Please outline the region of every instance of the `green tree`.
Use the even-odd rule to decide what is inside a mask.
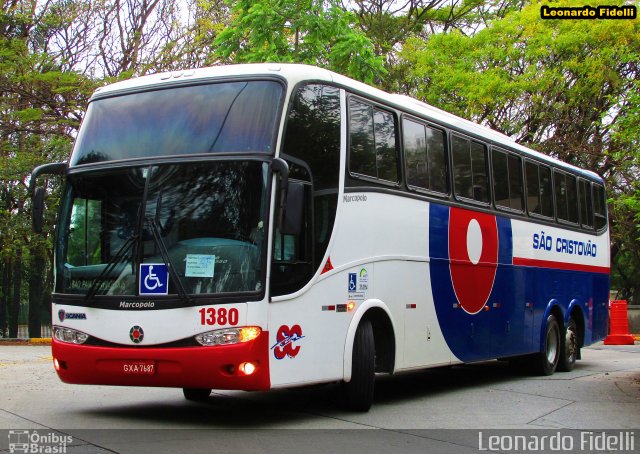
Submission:
[[[212,57],[220,61],[240,63],[259,62],[289,62],[313,64],[327,68],[366,82],[373,82],[375,78],[384,73],[382,58],[375,55],[372,44],[365,34],[353,26],[355,16],[341,8],[336,0],[284,0],[238,0],[231,3],[231,23],[215,39],[215,50]]]
[[[410,67],[405,60],[399,58],[399,52],[409,39],[427,40],[432,35],[457,30],[464,34],[472,34],[478,29],[486,26],[487,22],[493,19],[502,17],[509,12],[521,9],[527,0],[459,0],[455,1],[437,0],[356,0],[342,3],[345,10],[351,11],[357,16],[357,24],[371,41],[376,55],[383,57],[386,74],[376,79],[376,84],[387,91],[404,93],[411,89],[407,75],[410,71]]]
[[[545,153],[596,172],[606,179],[609,187],[612,246],[612,267],[615,285],[621,285],[626,295],[638,295],[640,284],[638,279],[640,250],[637,226],[638,179],[640,166],[638,147],[638,81],[640,77],[640,23],[636,20],[541,20],[539,2],[494,21],[471,37],[457,31],[433,36],[426,42],[414,39],[407,42],[401,54],[409,66],[415,95],[427,102],[470,119],[481,122]],[[572,2],[560,1],[553,6],[575,6]],[[595,1],[591,6],[610,2]]]
[[[16,337],[18,318],[25,283],[29,288],[29,326],[32,336],[39,337],[40,322],[38,318],[43,307],[43,301],[47,301],[43,283],[51,281],[50,264],[51,235],[36,236],[31,234],[31,222],[27,187],[31,170],[39,164],[65,159],[69,152],[73,133],[80,121],[79,112],[84,108],[89,92],[93,90],[94,84],[84,77],[65,68],[63,61],[56,61],[43,49],[58,23],[44,21],[34,2],[12,0],[4,1],[0,21],[0,155],[2,159],[0,170],[0,267],[3,271],[0,283],[0,328],[5,329],[4,322],[9,324],[9,335]],[[50,194],[58,188],[54,181],[45,181]],[[57,198],[52,196],[47,202],[55,205]]]

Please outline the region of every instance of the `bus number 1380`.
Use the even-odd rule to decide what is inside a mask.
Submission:
[[[234,326],[238,324],[239,316],[238,309],[235,308],[227,309],[223,307],[218,309],[211,307],[207,308],[203,308],[199,310],[201,325],[226,325],[228,324]]]

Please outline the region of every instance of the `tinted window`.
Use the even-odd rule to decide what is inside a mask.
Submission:
[[[355,100],[351,98],[350,105],[350,167],[351,171],[364,175],[377,177],[375,145],[373,122],[373,107]]]
[[[541,206],[541,215],[548,217],[554,217],[553,199],[551,175],[551,168],[544,165],[540,165],[539,168],[540,200]]]
[[[177,274],[168,281],[168,294],[179,294],[182,288],[188,294],[216,294],[259,291],[263,289],[262,272],[267,206],[267,185],[270,174],[266,163],[254,161],[187,162],[179,164],[123,168],[69,175],[59,228],[66,240],[56,243],[56,291],[60,293],[126,295],[138,295],[140,264],[164,264],[174,269]]]
[[[131,94],[101,99],[91,102],[84,120],[70,162],[71,166],[102,161],[157,156],[229,152],[254,152],[273,153],[282,89],[280,83],[265,81],[248,82],[232,82],[165,89]]]
[[[287,122],[285,132],[283,151],[286,155],[299,159],[299,164],[311,171],[314,186],[314,190],[333,189],[337,191],[339,178],[340,124],[340,93],[338,88],[315,84],[302,87],[293,97]],[[292,175],[300,179],[307,179],[302,175]],[[295,173],[295,166],[291,165],[291,170]]]
[[[407,169],[407,183],[412,186],[442,193],[447,193],[446,174],[446,160],[444,135],[442,131],[405,119],[403,123],[403,130],[405,157]]]
[[[538,164],[531,162],[526,162],[525,170],[527,185],[527,194],[528,212],[531,214],[536,214],[547,217],[553,217],[553,199],[551,187],[551,169],[547,166]]]
[[[595,227],[599,230],[606,226],[607,222],[607,210],[604,187],[598,184],[594,184],[593,187],[594,207],[594,211]]]
[[[457,136],[453,136],[452,141],[453,168],[455,188],[455,194],[460,197],[464,197],[482,202],[489,202],[489,197],[487,171],[486,146]]]
[[[576,177],[570,175],[566,175],[567,197],[567,205],[568,221],[574,223],[579,223],[579,207],[578,203],[577,182]]]
[[[350,129],[350,160],[349,165],[350,171],[359,174],[394,182],[398,182],[398,156],[396,142],[396,128],[394,114],[384,111],[352,98],[349,103],[350,119],[349,123]]]
[[[497,149],[493,149],[492,154],[492,159],[495,203],[498,206],[512,209],[522,211],[523,207],[522,203],[523,185],[521,163],[521,158],[519,157]]]
[[[283,156],[290,164],[290,177],[312,183],[304,187],[304,196],[309,208],[305,211],[306,223],[310,231],[304,231],[299,235],[282,235],[276,231],[274,246],[274,265],[272,269],[271,283],[272,295],[291,293],[303,287],[322,263],[332,232],[336,215],[340,166],[340,90],[334,87],[316,84],[302,86],[293,96],[287,121],[283,146]]]
[[[567,203],[567,193],[566,182],[564,174],[558,172],[554,172],[554,181],[555,197],[556,211],[558,219],[563,220],[568,220]]]
[[[512,209],[522,211],[523,209],[523,182],[521,158],[517,156],[510,154],[508,159],[509,163],[509,174],[510,196],[510,206]]]
[[[496,205],[503,207],[510,208],[510,198],[509,191],[510,187],[509,182],[509,176],[508,155],[506,153],[493,148],[492,155],[493,181],[494,185],[494,196]]]
[[[593,226],[593,205],[592,200],[591,187],[590,183],[584,180],[579,180],[579,191],[580,205],[581,223],[583,227],[592,228]]]
[[[469,150],[469,141],[453,135],[452,140],[452,149],[453,167],[455,194],[459,197],[473,198],[473,190],[471,166],[471,158]]]
[[[556,200],[556,210],[558,219],[574,223],[578,223],[578,197],[577,192],[576,179],[574,176],[565,174],[557,171],[554,174],[554,180]]]

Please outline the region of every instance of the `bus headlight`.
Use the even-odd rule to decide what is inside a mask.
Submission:
[[[90,337],[86,334],[73,329],[60,327],[57,326],[53,328],[53,335],[56,340],[67,343],[78,344],[83,344]]]
[[[230,328],[211,331],[199,334],[195,336],[196,341],[203,346],[228,345],[246,342],[253,340],[259,336],[261,332],[261,328],[254,326],[248,327]]]

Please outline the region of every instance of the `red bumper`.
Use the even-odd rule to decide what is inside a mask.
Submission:
[[[119,348],[76,345],[52,340],[52,350],[54,359],[58,361],[57,371],[61,380],[67,383],[80,384],[173,387],[248,390],[265,390],[270,388],[268,332],[262,332],[259,337],[252,341],[240,344],[210,347],[165,348]],[[239,365],[246,362],[251,362],[257,367],[251,375],[246,375],[241,371]],[[140,364],[148,366],[143,368],[135,366]]]

